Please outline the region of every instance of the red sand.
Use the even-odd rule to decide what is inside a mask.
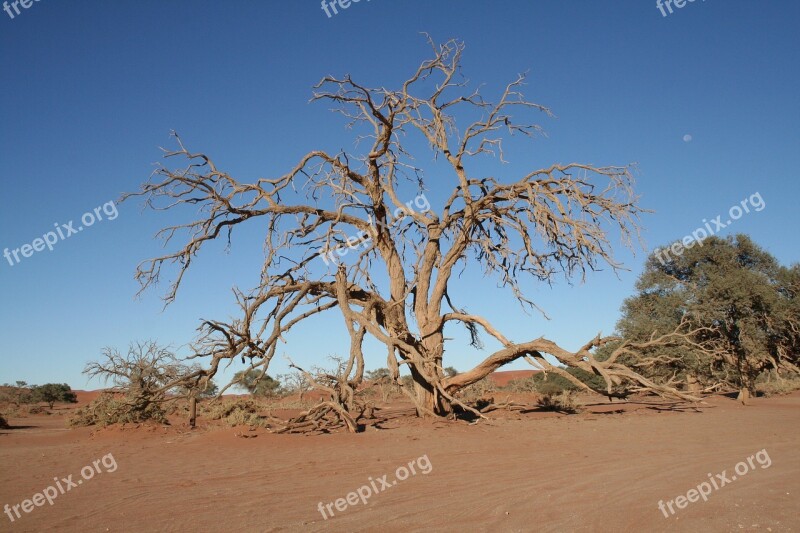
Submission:
[[[498,386],[501,387],[508,385],[511,380],[524,379],[530,377],[539,372],[535,370],[520,370],[518,371],[511,371],[495,372],[488,377]]]
[[[0,431],[0,505],[16,505],[54,483],[54,476],[80,478],[81,468],[110,453],[118,465],[116,472],[103,472],[13,522],[0,513],[0,531],[107,531],[111,532],[198,531],[667,531],[797,531],[800,527],[797,498],[800,493],[800,393],[756,400],[747,408],[726,397],[711,397],[701,410],[668,411],[651,398],[637,402],[606,404],[597,399],[584,414],[563,415],[530,407],[522,412],[498,413],[499,419],[476,424],[413,419],[409,405],[379,410],[381,430],[369,426],[364,433],[315,436],[269,434],[266,430],[218,427],[202,420],[199,428],[190,432],[181,421],[170,427],[64,429],[64,416],[72,407],[58,405],[54,415],[10,419],[13,429]],[[666,519],[658,508],[659,500],[673,500],[708,479],[707,473],[733,472],[734,466],[765,448],[772,466],[756,469]],[[394,479],[396,469],[424,455],[433,467],[427,475],[420,472],[324,521],[317,503],[332,503],[385,474]],[[82,403],[92,393],[79,393]]]

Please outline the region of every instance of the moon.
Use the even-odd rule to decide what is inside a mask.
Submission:
[[[683,137],[683,141],[688,143],[692,141],[692,135],[688,134],[685,134]]]

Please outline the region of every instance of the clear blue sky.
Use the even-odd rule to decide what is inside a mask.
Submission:
[[[512,153],[511,169],[576,161],[605,165],[639,162],[638,188],[643,206],[656,212],[644,218],[646,250],[681,237],[757,192],[767,207],[746,215],[720,233],[746,232],[785,263],[797,262],[800,183],[800,56],[800,4],[792,1],[698,0],[664,17],[652,1],[548,1],[362,0],[328,19],[317,0],[247,2],[71,1],[40,0],[11,18],[0,10],[1,88],[0,108],[1,248],[15,249],[72,220],[120,196],[146,180],[174,128],[192,150],[208,152],[222,168],[244,180],[282,174],[310,149],[352,148],[352,138],[325,104],[308,104],[312,85],[324,75],[349,73],[368,84],[394,86],[428,56],[422,31],[441,41],[454,37],[465,41],[464,74],[491,94],[521,71],[530,71],[526,97],[551,108],[558,118],[540,120],[549,137],[536,140],[528,153]],[[234,240],[230,255],[219,246],[205,249],[189,274],[175,304],[162,311],[163,286],[134,300],[136,263],[162,251],[154,231],[175,220],[171,215],[142,210],[139,202],[125,202],[114,220],[104,220],[13,265],[0,257],[0,383],[19,379],[34,383],[67,381],[75,388],[96,388],[80,372],[107,345],[123,348],[132,340],[152,338],[185,352],[200,318],[227,318],[233,311],[230,286],[249,287],[257,274],[261,250],[250,234]],[[512,300],[476,272],[458,284],[460,303],[502,325],[512,340],[523,341],[543,335],[574,349],[599,331],[612,332],[622,300],[631,294],[645,256],[618,249],[629,270],[618,278],[607,271],[589,276],[585,284],[528,285],[532,297],[552,318],[522,314]],[[288,337],[283,352],[306,366],[347,348],[337,315]],[[446,353],[446,363],[464,371],[488,354],[468,348],[460,333]],[[369,354],[368,367],[385,366],[383,349]],[[276,358],[271,374],[287,371],[286,361]]]

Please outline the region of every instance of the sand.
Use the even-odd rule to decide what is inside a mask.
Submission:
[[[54,477],[83,481],[41,506],[12,520],[0,514],[0,531],[95,531],[124,532],[185,531],[462,531],[800,531],[800,490],[800,394],[756,399],[747,407],[726,396],[709,397],[704,408],[671,410],[651,397],[628,403],[607,404],[598,399],[582,414],[566,415],[529,408],[519,412],[497,414],[499,419],[477,423],[417,420],[407,404],[380,410],[381,429],[370,426],[361,434],[273,435],[264,429],[230,428],[201,420],[199,427],[191,431],[179,420],[170,427],[64,428],[64,416],[74,407],[58,406],[53,414],[9,419],[13,429],[0,431],[0,505],[16,505],[55,484]],[[658,505],[682,495],[725,470],[729,479],[741,461],[748,471],[697,501],[664,516]],[[348,494],[377,488],[365,504]],[[334,515],[323,518],[318,504],[330,504]],[[82,467],[95,470],[90,479],[81,478]],[[91,396],[81,393],[81,404]]]

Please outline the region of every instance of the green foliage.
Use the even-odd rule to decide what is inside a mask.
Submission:
[[[209,382],[205,390],[200,391],[198,395],[201,398],[212,398],[216,396],[219,392],[219,388],[213,380],[209,380]]]
[[[188,385],[182,385],[176,389],[182,395],[189,395],[194,387],[198,388],[196,396],[198,398],[213,398],[218,394],[219,388],[213,380],[208,380],[208,383],[206,384],[204,389],[199,389],[202,385],[195,383]],[[187,373],[194,369],[187,369]]]
[[[567,391],[577,391],[582,389],[561,375],[551,372],[539,372],[527,378],[512,380],[506,387],[515,392],[537,392],[541,394],[556,394]],[[577,368],[566,368],[565,371],[570,374],[596,391],[606,391],[606,386],[605,381],[602,377]]]
[[[33,386],[31,389],[32,402],[46,402],[51,410],[56,402],[77,403],[77,397],[68,384],[62,384],[48,383],[48,384]]]
[[[645,352],[642,358],[622,358],[620,363],[633,365],[641,374],[654,379],[665,379],[674,376],[704,384],[723,383],[755,392],[755,379],[762,371],[773,369],[791,373],[800,373],[800,269],[797,265],[790,268],[781,266],[773,256],[756,245],[745,234],[725,239],[711,237],[685,250],[682,255],[656,253],[649,258],[644,271],[637,283],[638,294],[626,300],[617,329],[626,340],[641,342],[649,339],[654,332],[662,334],[673,330],[685,316],[691,329],[704,327],[715,329],[697,334],[693,340],[699,343],[710,343],[718,349],[718,355],[711,355],[690,347],[658,347]],[[644,357],[659,357],[659,365],[644,364]]]
[[[276,396],[281,386],[280,382],[267,375],[262,375],[262,371],[257,369],[245,370],[235,373],[233,381],[236,382],[236,386],[247,391],[254,396],[267,397],[272,397]]]

